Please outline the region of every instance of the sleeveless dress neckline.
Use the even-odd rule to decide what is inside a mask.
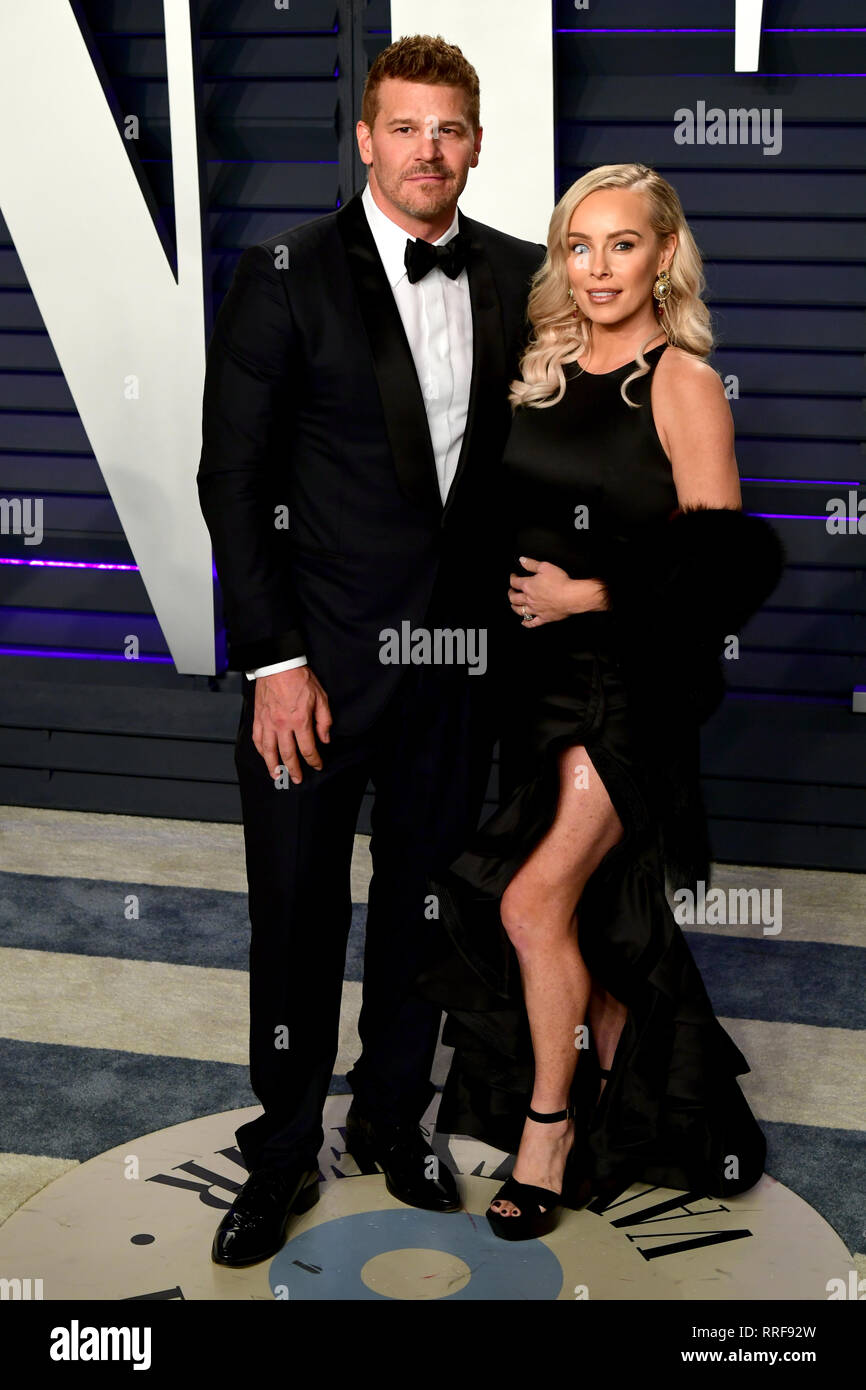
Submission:
[[[580,368],[576,361],[567,365],[579,368],[577,375],[584,375],[601,379],[608,377],[613,376],[629,367],[634,366],[639,359],[633,358],[628,362],[623,364],[619,367],[606,372],[593,372]],[[653,348],[649,349],[644,353],[644,357],[648,360],[651,356],[657,352],[664,350],[671,345],[666,341]]]

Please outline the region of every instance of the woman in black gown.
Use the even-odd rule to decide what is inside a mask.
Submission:
[[[721,645],[766,598],[781,573],[782,551],[768,523],[742,514],[730,411],[720,379],[704,360],[712,344],[698,253],[673,188],[644,165],[595,169],[564,194],[551,219],[547,257],[536,277],[527,310],[533,330],[511,398],[516,410],[502,469],[503,584],[511,610],[500,661],[502,805],[458,860],[437,874],[433,886],[452,950],[422,981],[422,988],[448,1011],[443,1040],[455,1049],[436,1124],[440,1131],[470,1134],[516,1154],[514,1170],[486,1214],[497,1235],[518,1240],[551,1230],[559,1205],[581,1206],[593,1193],[619,1191],[638,1180],[720,1196],[747,1190],[762,1176],[766,1142],[734,1078],[749,1066],[718,1020],[664,890],[709,879],[709,859],[698,779],[698,728],[722,698]]]

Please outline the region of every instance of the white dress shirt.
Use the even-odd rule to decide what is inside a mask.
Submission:
[[[417,283],[410,283],[404,262],[406,242],[414,239],[387,216],[376,204],[368,182],[362,195],[362,203],[409,342],[425,406],[442,502],[445,502],[457,468],[468,411],[473,354],[473,331],[468,276],[465,267],[453,281],[437,265]],[[250,679],[307,664],[305,655],[245,672]],[[460,231],[456,209],[451,226],[433,245],[440,246],[451,240]]]

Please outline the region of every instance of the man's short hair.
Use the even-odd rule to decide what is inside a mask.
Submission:
[[[441,36],[415,35],[401,38],[384,49],[375,59],[368,73],[363,94],[361,119],[372,129],[379,109],[378,89],[383,80],[392,78],[429,84],[462,87],[466,96],[467,117],[475,133],[480,126],[480,86],[477,73],[456,45],[448,44]]]

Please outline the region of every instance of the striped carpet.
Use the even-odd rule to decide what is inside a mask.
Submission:
[[[0,810],[0,1086],[0,1220],[68,1168],[134,1137],[203,1115],[256,1104],[247,1077],[247,922],[242,829],[238,826],[3,806]],[[810,1203],[837,1231],[866,1277],[866,992],[864,988],[866,879],[857,875],[718,866],[715,887],[782,889],[782,931],[768,935],[761,924],[683,926],[718,1016],[753,1068],[740,1083],[768,1139],[767,1171]],[[331,1093],[347,1092],[345,1076],[357,1054],[366,895],[370,872],[367,839],[358,836],[353,869],[354,912],[345,972],[340,1046]],[[448,1049],[440,1048],[433,1079],[441,1083],[447,1070]]]

